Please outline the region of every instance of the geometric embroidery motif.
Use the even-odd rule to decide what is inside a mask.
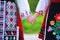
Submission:
[[[4,33],[4,40],[18,40],[16,39],[17,31],[17,21],[16,23],[17,19],[17,13],[16,4],[13,2],[8,1],[6,5],[7,6],[6,9],[6,14],[5,19],[6,17],[5,22],[5,27],[6,29]],[[6,35],[7,35],[7,36],[6,37]]]
[[[10,0],[7,4],[6,18],[7,20],[6,19],[6,24],[7,24],[9,28],[13,28],[17,23],[16,22],[17,14],[16,16],[17,11],[16,10],[16,6],[14,2],[11,3]]]
[[[13,20],[13,18],[10,18],[11,23]]]
[[[17,27],[16,27],[17,26],[17,22],[16,22],[17,21],[17,9],[16,9],[16,4],[13,2],[7,0],[5,1],[3,0],[3,1],[2,0],[0,1],[0,40],[17,40],[16,36],[17,37]],[[8,1],[8,2],[7,1]]]
[[[13,14],[12,10],[10,13],[11,17]]]
[[[14,27],[13,26],[13,24],[10,24],[10,28]]]
[[[10,5],[10,9],[13,9],[13,5]]]

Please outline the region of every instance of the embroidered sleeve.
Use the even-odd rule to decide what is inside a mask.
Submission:
[[[46,10],[49,3],[49,0],[39,0],[39,2],[37,6],[35,11],[37,12],[35,13],[40,13],[38,14],[43,13],[46,11]]]
[[[20,10],[21,19],[25,19],[29,17],[31,14],[30,15],[31,11],[30,13],[30,8],[27,0],[17,0],[18,4],[18,6]]]

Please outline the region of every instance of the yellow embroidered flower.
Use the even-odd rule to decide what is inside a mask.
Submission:
[[[54,25],[55,23],[55,21],[50,21],[50,25]]]

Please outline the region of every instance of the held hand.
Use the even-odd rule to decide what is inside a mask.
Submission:
[[[38,15],[38,14],[35,13],[34,15],[29,17],[28,20],[28,21],[30,24],[34,24]]]
[[[34,24],[34,23],[36,19],[34,16],[30,16],[28,19],[28,21],[30,24]]]
[[[40,13],[41,14],[36,13],[32,16],[28,17],[28,21],[30,24],[34,24],[38,15],[43,15],[44,17],[44,14]]]

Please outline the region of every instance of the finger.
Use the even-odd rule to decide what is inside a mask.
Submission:
[[[32,24],[32,20],[28,20],[29,23]]]
[[[35,22],[35,20],[33,20],[32,23],[33,25]]]

